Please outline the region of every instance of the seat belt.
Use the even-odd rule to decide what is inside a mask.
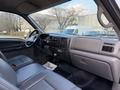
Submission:
[[[0,51],[0,58],[1,58],[6,61],[7,61],[7,59],[5,55]]]

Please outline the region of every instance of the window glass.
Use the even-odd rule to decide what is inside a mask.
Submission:
[[[32,31],[34,30],[28,22],[21,17],[15,14],[4,12],[0,12],[0,38],[22,38],[22,39],[26,37],[27,35],[28,34]]]
[[[113,38],[117,38],[117,36],[113,29],[114,28],[105,28],[101,26],[97,18],[97,6],[94,0],[72,0],[68,2],[51,8],[41,11],[34,13],[30,15],[44,31],[44,32],[49,33],[65,34],[69,35],[73,35],[95,37],[102,37],[109,38],[107,37]],[[105,24],[109,22],[105,17],[103,14],[102,18]]]
[[[115,0],[118,5],[119,9],[120,7],[120,0]]]

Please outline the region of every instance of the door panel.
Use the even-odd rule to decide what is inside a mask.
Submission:
[[[0,50],[3,52],[7,52],[16,50],[20,49],[25,48],[24,42],[26,41],[19,39],[0,39]]]
[[[19,55],[25,55],[30,57],[33,58],[33,47],[29,48],[26,47],[24,43],[25,43],[25,40],[21,39],[16,39],[11,38],[7,39],[0,39],[0,49],[8,59]]]

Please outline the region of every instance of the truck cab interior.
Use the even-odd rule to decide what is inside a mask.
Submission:
[[[0,62],[0,90],[120,90],[120,0],[0,0]],[[67,33],[63,33],[67,27],[77,27],[75,28],[70,28]],[[77,32],[74,32],[76,28]]]

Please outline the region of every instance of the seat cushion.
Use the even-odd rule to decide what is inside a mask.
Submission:
[[[8,60],[8,62],[12,67],[14,65],[15,66],[14,69],[16,70],[30,64],[34,62],[31,58],[28,57],[23,55],[19,55],[19,56],[14,57]]]
[[[33,77],[39,73],[45,70],[47,70],[39,64],[35,63],[33,64],[31,64],[17,70],[16,72],[17,76],[17,81],[19,86],[23,81],[24,81],[29,78]]]
[[[51,71],[45,70],[47,71],[43,71],[38,74],[34,77],[22,83],[20,87],[21,90],[82,90],[69,81],[61,76]]]

